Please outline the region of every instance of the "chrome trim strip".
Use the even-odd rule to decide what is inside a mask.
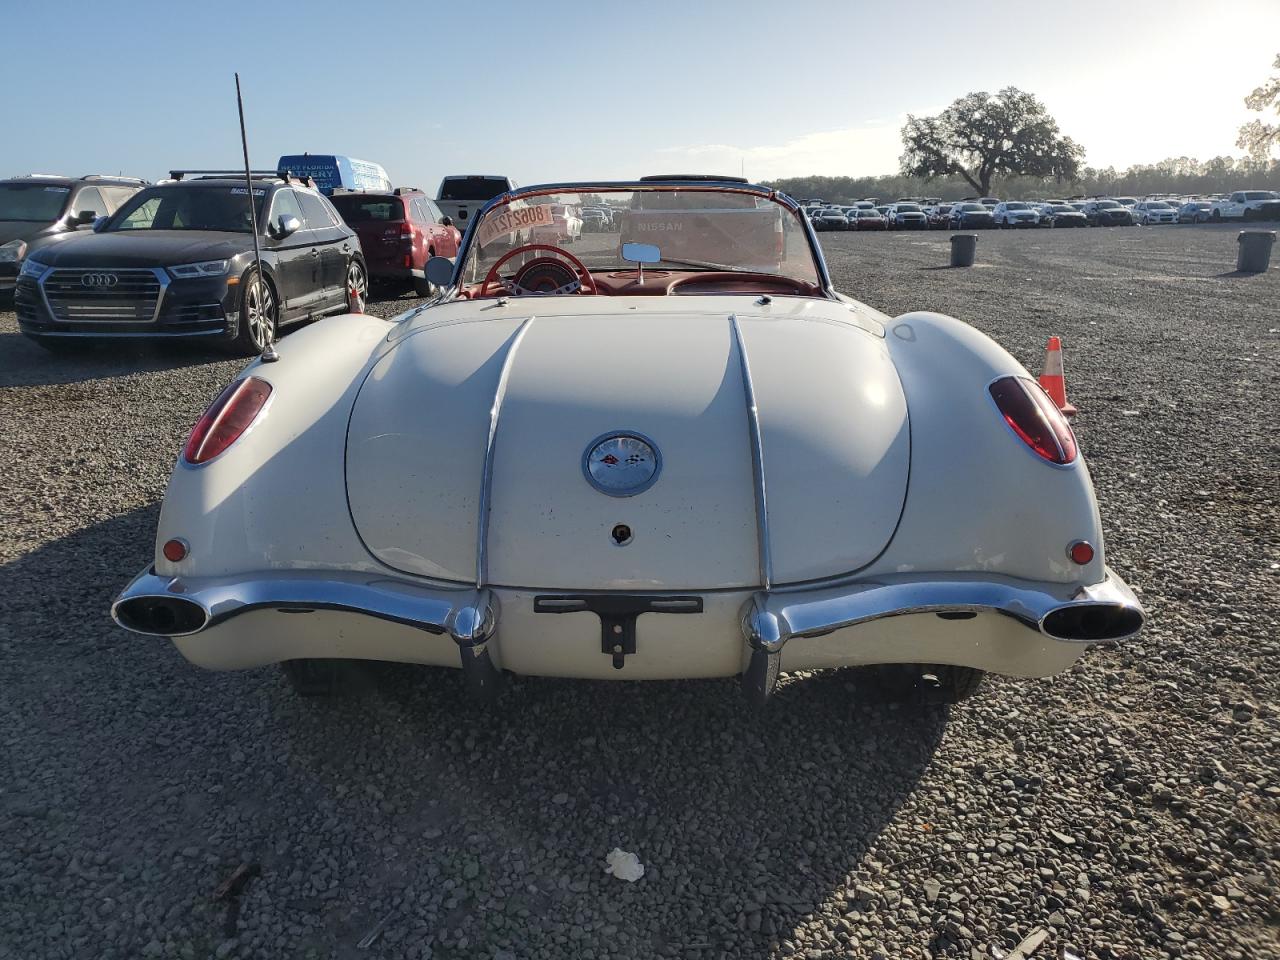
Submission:
[[[999,577],[954,574],[943,578],[938,575],[903,575],[800,593],[756,593],[744,607],[742,629],[753,648],[776,653],[791,637],[816,637],[878,619],[911,614],[960,612],[995,613],[1009,616],[1055,640],[1068,643],[1095,643],[1098,639],[1057,636],[1044,626],[1050,615],[1068,608],[1103,608],[1135,618],[1135,629],[1106,640],[1126,639],[1140,632],[1145,616],[1140,603],[1125,582],[1108,567],[1105,580],[1093,585],[1050,584]]]
[[[174,331],[128,332],[70,331],[59,331],[22,328],[23,333],[33,333],[38,336],[48,338],[88,338],[98,340],[142,338],[150,339],[173,338],[177,339],[216,336],[226,336],[225,329],[201,331]],[[125,324],[128,321],[112,321]]]
[[[765,482],[762,439],[757,404],[744,340],[737,315],[730,315],[729,319],[738,352],[749,427],[757,524],[759,578],[765,590],[771,589],[773,582],[773,571],[768,523],[766,480]]]
[[[497,604],[490,591],[432,589],[382,575],[327,571],[316,573],[301,571],[253,573],[246,579],[235,577],[192,578],[160,576],[150,567],[135,578],[112,604],[111,615],[120,626],[130,629],[117,613],[124,602],[151,597],[179,599],[195,603],[207,613],[206,622],[197,630],[175,635],[192,635],[248,611],[267,609],[284,609],[297,613],[320,609],[346,611],[398,623],[439,635],[447,633],[463,647],[484,643],[496,630]]]
[[[483,588],[488,578],[487,543],[490,515],[493,475],[493,464],[496,446],[496,437],[501,410],[512,365],[517,351],[524,336],[535,318],[529,315],[521,324],[509,343],[499,376],[490,413],[490,421],[484,457],[478,508],[477,530],[476,569],[475,585],[477,589]]]

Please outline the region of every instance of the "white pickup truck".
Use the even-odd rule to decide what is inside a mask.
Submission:
[[[1275,192],[1262,190],[1234,191],[1228,198],[1214,201],[1210,213],[1210,220],[1217,222],[1228,220],[1250,220],[1280,219],[1280,197]]]
[[[442,180],[435,202],[442,212],[452,218],[456,227],[465,232],[473,215],[490,200],[517,187],[515,182],[505,176],[485,175],[450,175]]]

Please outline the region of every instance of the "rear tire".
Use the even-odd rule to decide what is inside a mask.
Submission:
[[[280,662],[280,667],[285,677],[296,694],[303,697],[325,697],[339,695],[350,689],[352,661],[339,659],[297,659]]]
[[[973,696],[980,688],[985,677],[984,671],[973,668],[950,665],[912,664],[887,664],[866,668],[863,674],[863,692],[868,698],[881,702],[910,704],[920,706],[956,704]]]

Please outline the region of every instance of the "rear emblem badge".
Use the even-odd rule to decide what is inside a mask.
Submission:
[[[639,434],[624,432],[613,432],[597,438],[589,444],[583,458],[582,465],[584,476],[595,489],[609,496],[622,497],[634,496],[646,490],[656,482],[661,469],[661,456],[656,446],[651,441]]]

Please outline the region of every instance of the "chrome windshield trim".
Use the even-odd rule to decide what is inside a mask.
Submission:
[[[761,585],[767,590],[771,589],[773,582],[773,570],[768,521],[766,481],[764,471],[764,457],[759,415],[746,348],[739,321],[736,315],[730,315],[729,320],[738,352],[749,430],[757,527],[758,551],[758,566]]]
[[[488,579],[487,542],[490,518],[493,477],[493,465],[496,447],[496,439],[502,406],[513,362],[522,340],[535,318],[529,315],[522,323],[510,340],[499,376],[490,413],[490,419],[482,471],[481,486],[478,505],[475,586],[479,589],[484,587]]]
[[[460,285],[462,269],[471,251],[476,225],[494,208],[518,199],[554,193],[576,192],[581,193],[647,190],[698,190],[728,192],[752,195],[777,202],[798,219],[813,259],[822,290],[829,296],[834,296],[835,292],[821,246],[811,223],[798,202],[787,194],[770,187],[736,181],[664,180],[660,181],[589,181],[540,184],[517,188],[500,194],[481,204],[469,218],[456,254],[454,275],[447,289],[455,292]]]

